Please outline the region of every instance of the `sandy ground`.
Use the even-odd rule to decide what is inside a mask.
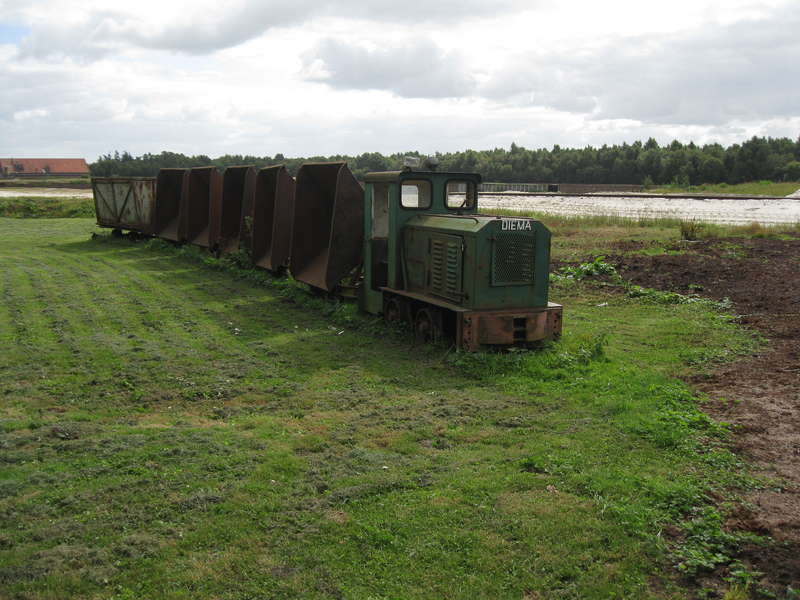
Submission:
[[[776,200],[732,199],[695,199],[654,197],[650,198],[615,196],[521,196],[509,194],[480,194],[479,207],[483,212],[498,208],[513,210],[527,210],[560,215],[606,215],[633,218],[676,218],[716,223],[745,224],[756,222],[763,224],[791,224],[800,222],[800,190],[791,197]]]
[[[17,198],[24,197],[40,197],[59,198],[63,197],[80,198],[92,198],[92,189],[56,188],[35,188],[27,187],[25,188],[0,188],[0,198],[6,198],[13,197]]]

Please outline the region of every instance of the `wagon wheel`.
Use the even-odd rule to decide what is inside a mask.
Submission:
[[[437,343],[442,337],[442,333],[441,316],[438,310],[430,308],[421,308],[416,313],[414,321],[414,327],[415,337],[417,341],[427,343]]]

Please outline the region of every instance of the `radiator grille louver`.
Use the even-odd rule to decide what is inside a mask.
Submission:
[[[454,236],[439,235],[431,237],[430,265],[430,288],[432,293],[457,301],[461,301],[462,291],[462,245],[461,238]]]
[[[494,241],[493,250],[492,273],[492,285],[498,286],[505,285],[529,285],[534,283],[535,251],[535,236],[528,233],[499,233]]]

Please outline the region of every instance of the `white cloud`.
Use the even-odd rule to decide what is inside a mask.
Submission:
[[[677,0],[661,4],[622,0],[612,3],[442,1],[438,2],[353,1],[235,2],[222,5],[205,0],[166,3],[144,0],[133,3],[87,0],[78,7],[70,0],[29,0],[22,4],[0,0],[0,14],[17,31],[0,45],[0,155],[75,155],[89,158],[116,149],[137,153],[168,150],[215,155],[226,153],[303,155],[418,150],[427,152],[507,146],[513,141],[530,147],[612,143],[647,138],[731,142],[755,134],[796,136],[800,130],[800,50],[793,34],[800,29],[792,4],[784,0]]]
[[[22,121],[46,117],[50,114],[48,110],[42,109],[34,109],[32,110],[24,110],[18,111],[13,113],[12,117],[14,121]]]
[[[467,71],[464,61],[454,53],[446,53],[431,40],[423,37],[406,38],[399,43],[354,44],[331,38],[323,39],[314,50],[306,55],[305,70],[309,81],[323,82],[336,89],[387,90],[405,98],[448,98],[470,96],[475,88],[475,81]]]
[[[499,101],[513,101],[609,119],[625,118],[664,124],[722,124],[734,119],[767,119],[797,115],[800,95],[800,14],[787,7],[770,15],[739,21],[726,26],[704,27],[678,33],[617,38],[598,48],[578,48],[569,54],[533,52],[516,57],[494,75],[484,87],[482,93]]]
[[[65,21],[45,9],[50,3],[39,0],[30,11],[19,10],[19,15],[27,15],[32,31],[21,43],[21,53],[23,57],[72,56],[84,60],[97,58],[130,47],[168,50],[192,54],[207,54],[244,43],[277,28],[293,27],[325,19],[343,19],[361,22],[413,24],[446,24],[475,19],[487,14],[501,14],[531,5],[520,0],[505,0],[489,3],[478,0],[439,0],[435,1],[409,0],[401,4],[393,0],[294,0],[290,3],[284,0],[236,1],[221,4],[205,0],[189,3],[171,3],[173,8],[152,2],[123,4],[104,2],[89,2],[82,11],[69,10],[62,4]]]

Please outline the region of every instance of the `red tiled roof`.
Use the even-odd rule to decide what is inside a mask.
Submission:
[[[89,168],[84,158],[72,159],[39,159],[17,158],[0,158],[0,170],[5,171],[8,175],[17,174],[41,174],[48,173],[52,174],[67,173],[74,173],[89,174]]]

